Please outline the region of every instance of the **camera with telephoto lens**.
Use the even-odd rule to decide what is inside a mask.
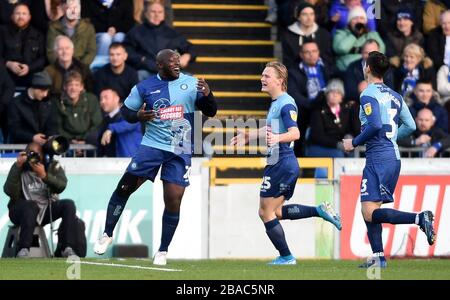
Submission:
[[[46,167],[52,162],[54,155],[61,155],[65,153],[69,148],[69,143],[68,139],[63,136],[50,136],[47,141],[42,147],[44,158],[44,164]],[[31,164],[35,164],[40,162],[41,160],[39,153],[29,150],[26,153],[27,159],[26,161],[29,168]]]

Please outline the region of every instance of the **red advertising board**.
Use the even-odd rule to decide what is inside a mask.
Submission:
[[[399,225],[383,224],[383,243],[386,256],[418,256],[422,257],[437,256],[450,256],[450,176],[423,176],[400,176],[394,195],[394,204],[387,204],[382,206],[410,212],[417,212],[430,209],[435,215],[435,229],[437,236],[435,244],[430,247],[427,242],[426,238],[417,225]],[[342,175],[340,189],[340,210],[343,224],[343,228],[340,234],[340,258],[345,259],[352,259],[366,257],[372,253],[367,237],[367,230],[361,214],[360,195],[360,186],[361,176],[350,176]]]

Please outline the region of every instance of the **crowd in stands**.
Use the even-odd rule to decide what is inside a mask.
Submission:
[[[63,134],[73,143],[97,145],[99,156],[130,156],[141,139],[140,127],[125,122],[120,115],[119,108],[135,84],[156,72],[155,56],[159,50],[166,48],[176,49],[181,54],[181,67],[185,68],[196,60],[196,55],[192,46],[185,37],[172,28],[173,15],[170,0],[0,0],[0,143],[26,143],[36,141],[42,144],[52,134]],[[386,1],[364,0],[269,0],[269,9],[266,21],[278,26],[283,62],[289,69],[288,93],[296,100],[299,111],[298,123],[302,137],[295,147],[296,155],[343,157],[341,138],[359,134],[359,94],[368,86],[362,71],[369,53],[376,50],[384,53],[390,58],[391,68],[384,78],[384,83],[403,96],[419,126],[413,135],[399,144],[406,147],[426,145],[436,150],[426,152],[437,155],[448,147],[450,100],[450,0],[398,0]]]
[[[167,48],[176,49],[181,55],[182,68],[195,60],[191,44],[171,27],[173,18],[170,0],[133,0],[0,0],[0,143],[27,144],[33,141],[43,145],[51,135],[63,135],[73,144],[88,144],[97,146],[97,156],[120,157],[131,157],[142,139],[142,125],[125,122],[120,113],[120,107],[134,85],[156,72],[155,57],[159,50]],[[74,155],[84,155],[79,150]]]
[[[391,66],[384,79],[385,84],[403,96],[417,124],[422,124],[412,136],[405,141],[399,141],[400,145],[406,147],[430,147],[435,149],[419,155],[432,157],[440,154],[449,147],[448,142],[450,102],[450,15],[450,1],[431,0],[427,1],[408,0],[377,1],[373,0],[276,0],[268,2],[269,6],[266,22],[276,24],[280,30],[283,62],[289,69],[288,93],[294,97],[299,108],[298,124],[303,138],[296,144],[295,151],[297,156],[314,156],[341,157],[347,155],[342,151],[341,138],[357,135],[360,130],[358,122],[352,122],[359,119],[359,95],[367,86],[363,71],[368,54],[372,51],[380,51],[388,56]]]

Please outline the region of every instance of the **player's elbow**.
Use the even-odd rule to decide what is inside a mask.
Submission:
[[[297,127],[293,127],[293,130],[291,130],[292,137],[293,141],[299,140],[300,138],[300,132],[298,128]]]
[[[207,108],[208,109],[203,109],[202,112],[205,116],[210,117],[214,117],[216,115],[217,111],[217,105],[212,105]]]
[[[383,125],[382,123],[375,123],[371,125],[373,131],[378,131],[382,129]]]
[[[120,111],[122,116],[127,122],[131,123],[135,123],[139,121],[137,117],[137,115],[136,111],[131,110],[127,107],[124,105],[121,106]]]

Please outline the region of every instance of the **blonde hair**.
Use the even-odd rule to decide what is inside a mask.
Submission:
[[[268,68],[270,68],[269,67],[274,69],[276,73],[278,78],[283,80],[282,85],[282,89],[283,91],[287,91],[287,87],[288,73],[287,68],[281,63],[277,61],[272,61],[274,62],[268,62],[265,67]]]
[[[421,62],[425,57],[425,52],[423,48],[418,45],[414,43],[410,43],[404,48],[402,57],[403,56],[408,52],[416,56],[417,58],[418,56]]]

